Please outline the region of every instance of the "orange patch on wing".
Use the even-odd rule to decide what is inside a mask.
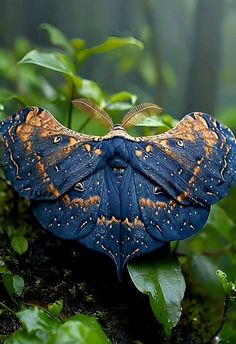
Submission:
[[[189,194],[190,194],[188,190],[185,191],[177,197],[177,199],[181,204],[187,197],[188,199]]]
[[[37,164],[36,163],[36,167],[38,171],[42,177],[43,178],[47,178],[47,174],[45,169],[45,165],[39,160]]]
[[[122,221],[122,225],[127,225],[129,227],[133,226],[132,225],[132,221],[131,223],[127,217],[126,217],[124,221]]]
[[[151,201],[150,199],[140,198],[140,201],[139,199],[140,206],[152,208],[157,209],[155,208],[160,208],[164,209],[168,207],[168,205],[164,202],[159,201],[155,202]]]
[[[53,184],[50,180],[46,171],[44,163],[41,161],[41,157],[36,154],[35,153],[36,158],[38,161],[36,165],[36,169],[37,169],[41,176],[44,180],[44,181],[48,183],[48,187],[47,188],[50,193],[57,197],[61,196],[60,195],[60,192],[58,190]]]
[[[194,114],[203,125],[205,128],[209,129],[209,126],[207,122],[204,118],[200,112],[195,112]]]
[[[70,147],[72,145],[74,145],[78,143],[78,140],[74,139],[76,138],[70,137],[69,142]]]
[[[28,153],[32,153],[32,142],[31,141],[27,141],[25,144],[25,148]]]
[[[25,121],[25,123],[31,123],[33,118],[34,118],[38,111],[38,109],[36,106],[35,108],[31,108],[33,109],[27,114]]]
[[[75,147],[72,145],[70,146],[66,146],[68,147],[63,148],[63,154],[59,151],[57,155],[57,158],[60,158],[64,156],[64,155],[68,155],[71,151],[73,151]]]
[[[97,155],[101,155],[102,153],[101,149],[95,149],[94,153]]]
[[[89,199],[85,200],[81,199],[83,198],[76,198],[72,200],[70,204],[73,206],[78,207],[78,206],[86,208],[90,206],[95,204],[99,204],[100,202],[100,197],[96,195],[97,196],[91,196]]]
[[[140,220],[137,218],[135,218],[133,223],[135,227],[144,227],[144,223]]]
[[[48,191],[54,195],[54,196],[59,197],[60,195],[60,194],[56,187],[51,183],[48,185]]]
[[[86,150],[89,152],[91,151],[91,145],[87,144],[84,145]]]
[[[189,179],[189,184],[193,184],[195,181],[197,177],[200,173],[201,172],[201,168],[200,166],[196,166],[193,172],[193,174],[190,180]]]
[[[160,202],[156,202],[156,206],[165,209],[163,208],[167,208],[167,204],[164,202],[158,201]]]
[[[137,157],[141,157],[143,154],[141,150],[136,150],[135,153]]]
[[[151,145],[147,145],[145,149],[147,153],[151,153],[153,151],[153,147]]]
[[[62,199],[66,205],[70,205],[70,201],[71,202],[70,198],[66,193],[62,198]]]
[[[31,125],[27,124],[22,124],[18,126],[16,130],[16,133],[21,140],[21,141],[25,142],[29,140],[29,138],[33,135],[34,129]]]
[[[108,219],[104,216],[100,216],[102,217],[98,218],[97,223],[98,225],[102,225],[111,226],[115,224],[120,223],[129,227],[129,228],[140,227],[144,227],[144,223],[140,220],[137,218],[136,217],[132,223],[126,216],[125,220],[121,221],[122,220],[115,218],[113,215],[111,219]]]

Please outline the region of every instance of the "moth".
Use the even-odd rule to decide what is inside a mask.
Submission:
[[[167,242],[184,239],[198,232],[207,221],[211,205],[226,196],[230,187],[236,179],[236,142],[232,132],[212,117],[204,113],[194,112],[187,115],[172,129],[162,134],[144,137],[134,137],[128,134],[127,129],[147,116],[160,113],[161,109],[156,105],[147,103],[136,106],[127,113],[120,124],[113,124],[112,120],[106,112],[87,99],[77,99],[72,103],[90,117],[98,119],[109,130],[105,136],[90,136],[70,130],[62,125],[45,108],[29,107],[17,112],[1,123],[0,127],[2,152],[1,161],[4,166],[5,174],[15,190],[22,196],[31,200],[34,214],[44,228],[61,238],[77,240],[88,248],[104,253],[114,260],[119,277],[126,263],[133,258],[157,249]]]

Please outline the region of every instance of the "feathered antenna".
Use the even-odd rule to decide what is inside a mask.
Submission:
[[[73,105],[74,105],[78,108],[90,118],[92,118],[99,121],[103,126],[109,129],[112,128],[113,124],[113,122],[110,116],[101,108],[91,101],[87,99],[83,98],[79,98],[72,101]]]
[[[158,106],[159,105],[148,103],[143,103],[132,108],[123,118],[121,124],[125,129],[129,128],[143,121],[146,117],[150,117],[156,115],[158,115],[164,110]]]

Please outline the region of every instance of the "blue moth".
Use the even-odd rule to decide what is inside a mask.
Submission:
[[[15,190],[22,196],[31,200],[34,214],[44,228],[61,238],[77,240],[89,248],[104,253],[114,260],[119,277],[126,263],[134,257],[156,250],[166,242],[185,239],[199,231],[207,221],[211,205],[226,196],[230,187],[236,179],[236,141],[231,131],[207,114],[196,112],[187,115],[172,129],[162,134],[144,137],[134,137],[128,134],[126,129],[136,124],[145,117],[160,113],[161,109],[156,105],[147,103],[136,106],[127,113],[119,125],[114,125],[108,114],[102,109],[87,99],[77,99],[72,103],[90,117],[99,118],[109,131],[105,136],[91,136],[75,132],[61,125],[47,110],[36,107],[29,107],[17,112],[0,124],[2,153],[1,160],[6,175]]]

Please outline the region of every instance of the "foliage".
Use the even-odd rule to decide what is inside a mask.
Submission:
[[[55,344],[59,343],[64,344],[75,344],[79,343],[84,344],[90,343],[99,344],[109,344],[110,342],[102,330],[96,319],[83,315],[78,315],[64,321],[54,318],[44,310],[36,307],[18,312],[17,316],[20,320],[23,327],[14,333],[6,342],[6,344],[21,344],[33,343],[38,344],[42,343],[49,344]]]
[[[137,100],[136,95],[126,90],[121,91],[111,95],[101,88],[96,81],[82,77],[83,65],[99,54],[110,54],[116,49],[123,50],[130,46],[141,54],[142,43],[132,37],[110,37],[102,43],[94,47],[87,47],[85,41],[79,38],[70,40],[58,29],[48,24],[42,24],[41,28],[47,31],[52,48],[46,50],[32,45],[23,39],[17,40],[15,51],[0,49],[0,73],[1,77],[0,106],[1,119],[19,107],[30,105],[40,105],[50,110],[63,123],[75,129],[99,135],[104,133],[103,129],[77,110],[72,108],[71,99],[83,96],[93,100],[111,114],[115,122],[119,122],[121,114],[132,106]],[[199,235],[172,246],[172,256],[167,252],[165,257],[143,258],[137,262],[129,264],[128,268],[131,279],[138,290],[148,296],[154,316],[163,326],[165,336],[171,339],[180,328],[186,326],[190,297],[199,299],[199,304],[208,297],[211,305],[215,306],[220,318],[225,292],[228,296],[235,291],[236,276],[235,271],[236,262],[234,254],[236,249],[234,198],[235,188],[230,197],[219,205],[213,206],[210,218],[206,227]],[[35,239],[34,223],[29,210],[29,202],[20,200],[5,179],[1,171],[0,180],[0,276],[2,283],[12,302],[19,308],[24,299],[24,295],[31,286],[29,280],[25,281],[13,262],[29,259]],[[47,305],[47,311],[36,307],[23,310],[17,313],[22,327],[7,339],[5,343],[58,343],[60,338],[60,343],[110,343],[94,318],[80,314],[65,320],[61,318],[64,301],[60,299]],[[149,135],[167,130],[175,125],[176,121],[172,116],[165,114],[161,117],[148,119],[135,128],[132,133]],[[195,319],[212,327],[209,335],[215,336],[219,331],[218,320],[213,325],[209,325],[209,320],[212,316],[210,306],[204,314],[196,306],[193,311]],[[222,338],[236,338],[236,332],[232,324],[236,317],[236,311],[232,306],[226,326],[222,329]],[[4,303],[0,301],[0,311],[16,313]],[[227,122],[234,125],[236,120],[227,112]],[[86,300],[93,303],[93,296],[86,292]],[[224,272],[220,272],[217,268],[224,270],[233,282],[229,282]],[[185,278],[187,283],[186,299],[183,300],[185,289]],[[149,64],[145,63],[144,74],[149,75],[147,69]],[[216,270],[222,284],[223,289],[216,276]],[[35,276],[35,285],[40,282]],[[205,330],[204,337],[209,334]],[[229,302],[233,304],[231,296]],[[69,289],[72,294],[75,290]]]
[[[166,256],[160,258],[157,256],[151,260],[139,263],[129,263],[129,272],[133,282],[139,291],[149,296],[150,304],[157,319],[161,322],[168,337],[170,336],[171,330],[179,321],[181,314],[181,302],[184,296],[185,288],[185,281],[177,258],[173,256]]]

